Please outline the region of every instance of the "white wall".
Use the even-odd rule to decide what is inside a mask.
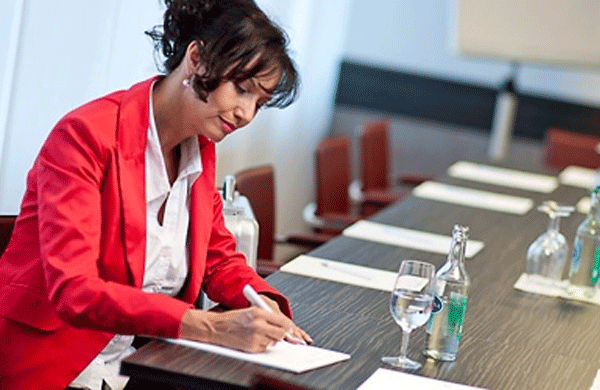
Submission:
[[[22,19],[12,17],[5,26],[21,23],[20,34],[6,38],[9,28],[0,30],[1,42],[7,42],[7,46],[16,43],[18,48],[13,73],[8,75],[12,82],[12,88],[4,91],[0,101],[8,101],[5,123],[0,122],[0,140],[4,141],[0,150],[0,213],[12,214],[17,212],[25,186],[25,177],[40,147],[48,133],[59,118],[74,107],[117,88],[123,88],[155,73],[150,42],[143,34],[143,30],[157,23],[162,12],[157,3],[142,7],[132,1],[100,0],[48,2],[44,0],[8,0],[13,8],[23,3]],[[3,66],[3,76],[7,75],[10,67]]]
[[[156,73],[152,43],[142,32],[161,22],[163,7],[160,0],[64,0],[57,2],[42,0],[3,0],[0,15],[0,53],[6,53],[12,42],[16,52],[14,72],[10,70],[11,58],[0,55],[0,70],[11,86],[1,90],[0,102],[5,102],[4,120],[0,122],[0,213],[11,214],[18,212],[27,173],[44,139],[57,120],[69,110],[87,101],[116,89],[125,88]],[[298,102],[284,110],[271,109],[261,112],[254,123],[219,144],[219,182],[227,174],[261,163],[275,163],[278,195],[278,231],[283,233],[302,228],[301,208],[313,198],[312,154],[316,144],[327,132],[333,108],[333,99],[350,0],[259,0],[258,2],[290,35],[294,57],[299,66],[302,78],[301,96]],[[9,27],[20,24],[17,35],[11,37]],[[13,16],[22,4],[23,18]]]
[[[344,55],[347,59],[362,63],[419,74],[445,78],[491,87],[498,87],[510,71],[510,65],[505,61],[460,57],[455,54],[452,46],[454,26],[456,15],[456,0],[353,0],[348,31],[345,43]],[[580,68],[565,68],[528,64],[523,64],[517,76],[517,87],[526,92],[575,103],[593,106],[600,106],[600,70],[584,70]]]

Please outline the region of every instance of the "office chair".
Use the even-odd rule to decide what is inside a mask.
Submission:
[[[351,185],[350,193],[353,200],[362,202],[362,215],[370,215],[384,207],[405,197],[408,193],[397,189],[393,189],[394,186],[401,185],[414,186],[432,178],[424,175],[403,175],[390,180],[389,168],[390,164],[389,122],[384,119],[379,119],[365,122],[358,130],[360,157],[360,180],[355,180]]]
[[[351,201],[348,190],[350,181],[349,139],[345,136],[337,136],[322,140],[317,146],[315,153],[316,201],[308,204],[303,211],[303,219],[312,226],[315,231],[330,234],[340,234],[344,228],[357,221],[362,217],[355,204]]]
[[[11,215],[2,215],[0,218],[0,256],[4,252],[10,240],[14,226],[15,221],[17,216]]]
[[[236,184],[236,190],[242,195],[247,197],[259,226],[259,232],[257,256],[257,271],[261,276],[265,277],[278,270],[284,261],[274,259],[274,247],[279,244],[288,244],[296,246],[303,253],[320,246],[334,237],[333,235],[300,232],[278,237],[275,233],[276,215],[274,168],[269,164],[243,170],[235,174]]]
[[[573,165],[594,169],[600,167],[600,137],[574,132],[564,129],[553,127],[549,127],[544,134],[544,163],[550,167],[561,169]]]

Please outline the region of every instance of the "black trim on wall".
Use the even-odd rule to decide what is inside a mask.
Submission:
[[[344,60],[341,65],[335,101],[336,105],[369,109],[417,118],[434,120],[478,129],[484,132],[490,132],[497,93],[495,89],[444,79],[418,75],[360,64]],[[514,131],[515,136],[542,140],[545,131],[548,127],[555,126],[590,134],[600,134],[600,108],[581,105],[524,94],[520,94]]]

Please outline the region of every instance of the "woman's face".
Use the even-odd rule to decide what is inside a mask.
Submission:
[[[221,140],[227,135],[251,122],[259,109],[271,99],[271,95],[268,91],[273,91],[279,82],[280,72],[262,73],[239,83],[229,80],[224,81],[213,91],[209,93],[206,102],[200,100],[192,87],[187,87],[184,93],[187,97],[188,110],[190,130],[194,133],[190,135],[202,134],[212,141],[217,142]]]

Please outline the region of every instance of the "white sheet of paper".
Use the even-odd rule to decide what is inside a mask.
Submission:
[[[482,389],[475,387],[419,376],[403,372],[382,368],[378,368],[368,379],[359,386],[356,390],[471,390]]]
[[[532,199],[478,190],[430,181],[427,181],[413,189],[413,195],[420,197],[448,203],[453,203],[467,206],[521,215],[525,214],[533,208],[533,203]]]
[[[591,189],[593,185],[596,171],[592,169],[576,166],[569,166],[562,171],[559,175],[559,179],[562,184],[586,189]]]
[[[343,235],[354,238],[413,249],[441,254],[448,254],[452,241],[452,237],[432,233],[408,229],[364,220],[361,220],[351,225],[343,231]],[[484,246],[483,241],[473,240],[468,240],[464,256],[470,258],[479,252]]]
[[[576,206],[577,211],[583,214],[588,214],[591,206],[591,198],[589,197],[582,197]]]
[[[524,272],[515,283],[513,287],[516,289],[523,291],[547,296],[564,298],[565,299],[600,305],[600,291],[597,291],[595,296],[589,299],[581,297],[575,297],[567,294],[568,280],[557,281],[537,275],[530,275]]]
[[[517,170],[491,166],[464,161],[459,161],[448,168],[448,174],[454,177],[508,187],[544,193],[550,193],[558,187],[559,183],[556,177]]]
[[[362,287],[389,292],[392,291],[397,276],[396,272],[372,268],[351,264],[329,260],[306,255],[301,255],[281,267],[280,271],[298,275],[320,279]]]
[[[211,344],[181,339],[164,339],[165,341],[217,354],[232,358],[279,369],[296,373],[300,373],[350,359],[350,355],[343,353],[313,346],[292,344],[284,341],[276,344],[263,353],[248,353],[232,349]]]
[[[600,370],[598,370],[598,371],[595,378],[593,383],[591,387],[590,386],[590,390],[600,390]]]

